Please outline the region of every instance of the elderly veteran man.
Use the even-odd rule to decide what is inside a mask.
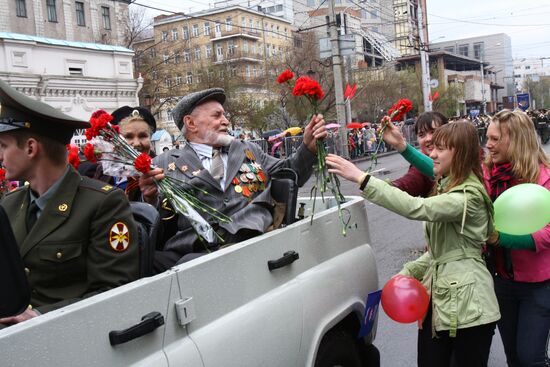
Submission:
[[[13,324],[131,281],[138,277],[138,260],[137,232],[128,201],[123,192],[104,183],[80,176],[68,163],[66,146],[76,129],[89,127],[88,123],[68,116],[45,104],[22,95],[0,80],[0,160],[5,168],[8,180],[26,180],[29,184],[6,195],[0,203],[7,213],[17,242],[31,289],[31,306],[22,314],[0,319],[0,324]]]
[[[214,223],[211,218],[206,218],[227,243],[235,243],[265,232],[273,224],[274,201],[270,195],[271,175],[282,168],[291,168],[297,172],[299,177],[299,185],[303,185],[311,175],[316,157],[316,140],[327,136],[323,115],[314,115],[305,129],[303,143],[294,155],[284,160],[280,160],[265,154],[257,144],[235,139],[228,134],[229,122],[225,116],[223,105],[226,99],[224,89],[214,88],[190,94],[180,100],[173,112],[174,118],[187,142],[181,149],[168,151],[157,157],[154,162],[159,168],[141,177],[140,184],[145,200],[151,203],[158,203],[157,191],[152,178],[161,179],[168,174],[191,184],[209,193],[200,197],[202,201],[233,219],[230,223]],[[180,215],[175,226],[165,222],[168,233],[163,251],[157,251],[155,258],[155,269],[161,272],[177,263],[186,261],[212,250],[217,249],[219,244],[202,244],[190,224],[184,217]]]

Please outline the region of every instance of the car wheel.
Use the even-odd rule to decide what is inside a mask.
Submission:
[[[348,333],[342,330],[336,330],[328,333],[323,339],[319,347],[315,363],[315,367],[361,367],[362,365],[357,340]]]

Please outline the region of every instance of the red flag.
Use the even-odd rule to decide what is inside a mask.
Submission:
[[[434,101],[439,98],[439,94],[438,91],[436,91],[433,93],[434,94],[429,96],[429,100],[433,102]]]
[[[351,100],[354,96],[356,92],[357,88],[357,84],[355,82],[351,87],[348,83],[346,86],[344,93],[344,98],[347,99]]]

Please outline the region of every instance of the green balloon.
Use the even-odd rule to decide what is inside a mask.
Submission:
[[[546,226],[550,221],[550,191],[541,185],[529,183],[514,186],[504,191],[494,202],[495,224],[497,230],[504,233],[515,235],[522,235],[531,234]]]

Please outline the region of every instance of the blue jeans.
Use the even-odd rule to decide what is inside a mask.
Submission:
[[[550,281],[534,283],[517,282],[495,277],[495,289],[500,308],[501,318],[498,323],[498,327],[503,343],[509,367],[550,366],[547,351],[550,332]]]

